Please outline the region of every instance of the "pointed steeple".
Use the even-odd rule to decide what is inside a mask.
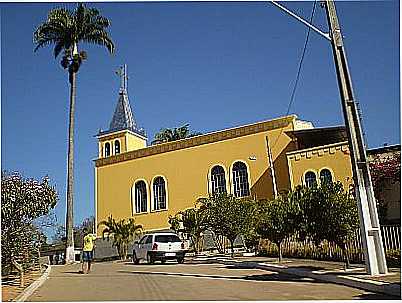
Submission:
[[[127,79],[128,81],[127,72],[127,65],[123,65],[116,73],[121,77],[121,83],[119,93],[119,98],[115,110],[113,117],[110,123],[108,133],[123,130],[129,130],[138,134],[145,137],[145,131],[142,129],[138,129],[135,119],[132,113],[131,107],[129,101],[127,90]]]

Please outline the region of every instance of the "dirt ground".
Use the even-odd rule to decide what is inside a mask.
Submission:
[[[10,302],[23,292],[23,290],[33,283],[35,281],[42,275],[43,271],[36,270],[36,271],[27,272],[24,276],[24,287],[20,287],[20,279],[18,274],[16,273],[8,276],[2,277],[1,284],[1,300],[4,302]]]

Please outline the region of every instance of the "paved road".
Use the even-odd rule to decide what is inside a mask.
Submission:
[[[27,301],[95,301],[144,300],[244,300],[315,300],[388,299],[396,299],[380,294],[375,294],[361,290],[335,284],[315,282],[311,279],[279,274],[256,269],[243,269],[220,264],[180,264],[173,263],[148,265],[146,264],[134,265],[130,263],[110,263],[96,263],[92,272],[88,275],[78,274],[79,264],[64,266],[53,266],[49,279],[37,290],[33,294]]]

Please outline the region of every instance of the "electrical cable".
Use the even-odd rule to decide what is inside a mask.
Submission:
[[[293,87],[291,95],[286,114],[285,116],[287,116],[294,101],[296,91],[297,87],[300,77],[302,64],[304,60],[305,55],[307,48],[308,43],[311,29],[309,26],[308,28],[304,45],[301,57],[299,63],[298,70],[296,75],[296,79]],[[309,22],[311,25],[312,23],[315,11],[317,0],[315,0],[313,4],[313,6]],[[277,137],[272,148],[273,149],[276,145],[279,139],[279,138],[283,132],[283,127],[282,127],[280,132]]]

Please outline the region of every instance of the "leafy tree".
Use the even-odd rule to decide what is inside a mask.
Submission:
[[[341,183],[329,184],[327,186],[321,188],[330,192],[328,200],[330,201],[330,210],[327,230],[328,228],[328,236],[325,238],[330,242],[334,242],[342,249],[345,259],[347,269],[350,267],[349,257],[346,250],[347,243],[352,237],[354,233],[359,227],[359,223],[358,210],[356,201],[346,193],[344,191]]]
[[[303,228],[305,232],[317,245],[324,240],[337,244],[342,250],[345,257],[346,266],[349,267],[349,260],[346,251],[346,245],[348,241],[359,226],[358,210],[356,201],[343,188],[340,182],[333,183],[329,182],[323,184],[319,187],[314,187],[302,190],[299,204],[302,215],[304,217],[303,221],[306,222]]]
[[[74,227],[74,246],[77,247],[81,247],[83,243],[84,233],[84,228],[86,228],[90,233],[94,232],[95,228],[95,220],[94,216],[90,216],[89,218],[85,218],[82,222],[82,223]],[[56,224],[54,227],[54,233],[52,237],[52,243],[55,244],[64,244],[66,240],[66,231],[65,226],[60,224]]]
[[[23,271],[30,266],[38,256],[39,246],[44,242],[43,234],[35,224],[35,220],[48,214],[55,206],[58,200],[58,196],[54,187],[49,184],[49,178],[45,177],[40,181],[24,178],[18,173],[9,174],[2,170],[1,193],[1,248],[2,272],[6,274],[11,270],[13,265],[19,270],[23,281]]]
[[[99,222],[98,227],[103,225],[105,227],[102,233],[102,239],[104,239],[107,233],[106,237],[108,241],[112,236],[113,240],[112,246],[116,247],[119,255],[120,259],[125,260],[127,259],[128,248],[128,244],[133,241],[134,237],[139,235],[142,231],[142,225],[135,224],[134,218],[129,218],[128,221],[124,219],[117,221],[110,215],[107,220]]]
[[[255,213],[255,205],[254,201],[245,199],[238,199],[231,195],[224,193],[218,195],[214,195],[208,198],[205,198],[198,200],[205,206],[209,228],[218,236],[225,236],[229,241],[231,245],[231,256],[234,257],[234,240],[240,235],[248,234],[253,227],[253,221]]]
[[[66,230],[64,226],[65,225],[57,224],[54,229],[54,233],[52,236],[52,244],[64,244],[66,239],[65,234],[66,236]]]
[[[300,210],[297,217],[299,225],[299,237],[303,240],[308,237],[309,240],[313,241],[317,247],[328,235],[326,218],[329,212],[327,194],[319,186],[315,185],[309,188],[305,187],[299,187],[295,192],[290,194],[289,197],[292,197],[297,204]]]
[[[183,232],[189,236],[191,243],[192,247],[194,248],[195,254],[198,254],[200,249],[200,241],[204,232],[208,229],[208,218],[206,214],[206,210],[204,206],[200,206],[202,207],[198,207],[187,209],[178,213],[179,215],[179,219],[183,227]]]
[[[258,202],[258,211],[256,227],[256,231],[261,237],[269,240],[277,245],[279,254],[278,257],[280,263],[282,260],[282,244],[284,240],[295,233],[298,227],[298,214],[299,210],[297,204],[293,202],[295,201],[285,196],[282,196],[272,201],[262,200]]]
[[[253,227],[249,229],[249,231],[244,234],[243,235],[246,248],[250,251],[254,251],[256,254],[258,250],[258,246],[260,242],[261,237],[257,232],[255,227]]]
[[[169,226],[170,224],[170,229],[175,231],[177,233],[181,231],[182,231],[181,226],[181,217],[180,212],[174,215],[175,216],[169,215],[168,220]]]
[[[195,132],[190,132],[189,128],[189,124],[186,124],[182,126],[177,128],[170,129],[168,128],[162,129],[157,133],[155,134],[154,139],[151,143],[151,145],[164,143],[174,141],[200,135],[203,133]]]
[[[387,213],[388,208],[387,201],[384,200],[383,195],[384,189],[387,184],[392,184],[401,181],[401,157],[400,152],[389,155],[390,156],[385,157],[377,156],[370,162],[370,171],[374,192],[375,197],[377,202],[377,206],[380,223],[386,223],[386,219]]]
[[[114,45],[106,30],[110,25],[110,21],[101,15],[97,9],[93,8],[87,8],[83,3],[79,3],[74,11],[63,8],[52,9],[49,13],[46,21],[37,28],[34,33],[34,37],[35,51],[43,47],[54,44],[54,55],[56,59],[63,51],[63,56],[61,62],[61,66],[68,71],[70,87],[70,103],[69,124],[68,147],[67,192],[67,213],[66,217],[67,237],[66,261],[74,261],[73,222],[73,165],[74,143],[74,127],[76,84],[76,76],[83,61],[87,59],[87,52],[78,50],[79,43],[85,43],[94,44],[106,47],[110,53],[114,53]]]

